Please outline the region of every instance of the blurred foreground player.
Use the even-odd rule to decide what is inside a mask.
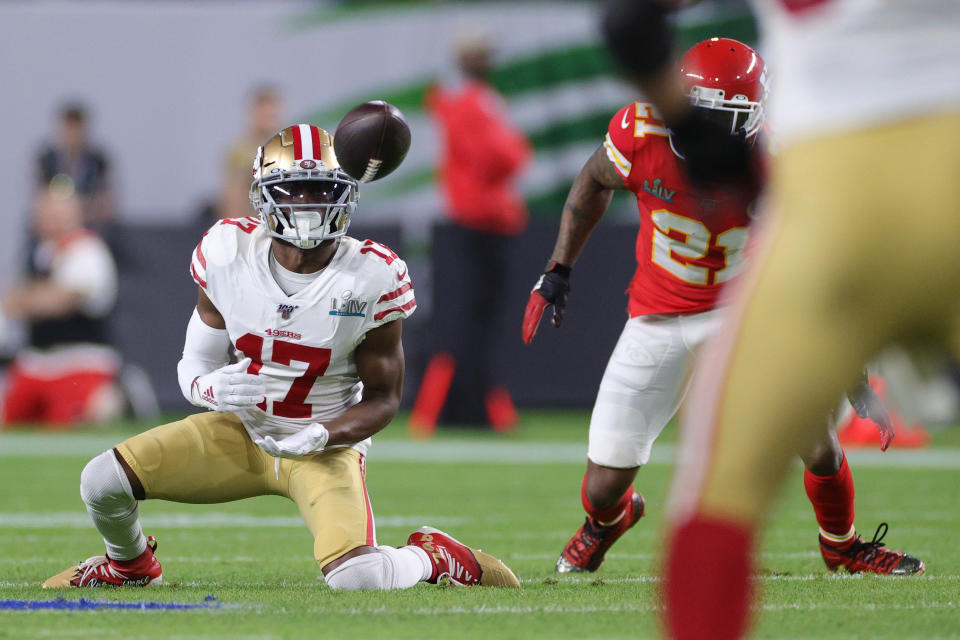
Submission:
[[[722,285],[735,279],[744,266],[750,212],[759,189],[747,185],[733,192],[699,190],[688,183],[682,159],[664,125],[650,104],[638,102],[622,109],[611,119],[605,142],[587,162],[573,185],[562,218],[559,235],[548,269],[532,292],[524,323],[524,340],[529,343],[547,305],[554,306],[554,325],[561,322],[571,268],[606,209],[614,189],[630,190],[637,198],[641,218],[636,250],[638,266],[630,286],[629,318],[604,374],[590,423],[588,461],[581,492],[587,520],[566,545],[555,566],[558,572],[597,571],[609,547],[644,515],[644,500],[631,486],[639,468],[649,461],[652,445],[684,399],[692,363],[704,342],[719,329],[722,311],[716,307]],[[714,38],[695,45],[684,55],[679,68],[690,100],[710,118],[752,143],[758,162],[763,146],[756,143],[764,118],[766,70],[762,59],[749,47],[732,39]],[[815,444],[802,453],[805,469],[804,484],[820,525],[820,548],[829,568],[844,566],[853,571],[914,573],[923,569],[922,562],[895,551],[874,551],[868,559],[854,531],[854,486],[844,453],[824,418]],[[851,396],[859,411],[888,427],[888,420],[869,386],[861,383]]]
[[[712,346],[697,377],[682,431],[684,439],[672,497],[672,533],[666,565],[667,626],[673,638],[738,638],[745,633],[751,595],[751,556],[755,534],[783,479],[792,452],[810,443],[817,417],[829,409],[837,392],[854,379],[860,366],[888,342],[930,341],[944,345],[956,316],[960,286],[960,256],[955,247],[960,228],[960,71],[951,52],[960,36],[960,4],[949,0],[922,0],[905,4],[891,0],[769,0],[756,3],[764,33],[778,64],[778,93],[772,109],[784,144],[773,169],[772,194],[776,226],[746,278],[730,321]],[[672,69],[665,5],[651,1],[619,0],[610,7],[605,27],[612,48],[657,102],[668,106],[672,118],[684,122],[692,110],[681,106],[683,93],[663,81]],[[698,158],[708,178],[725,180],[721,167],[704,153]]]
[[[36,198],[33,227],[38,242],[30,256],[28,277],[5,293],[2,303],[2,315],[24,322],[28,331],[28,345],[17,355],[6,381],[0,426],[27,423],[41,424],[56,428],[67,428],[82,422],[97,422],[117,417],[124,407],[115,383],[120,357],[110,345],[108,319],[117,298],[117,270],[110,249],[96,233],[84,228],[82,200],[71,187],[44,189]]]
[[[401,339],[402,321],[417,308],[407,266],[386,246],[345,236],[358,199],[357,182],[339,168],[328,133],[303,123],[279,131],[256,152],[251,199],[260,217],[224,219],[205,234],[193,255],[190,272],[199,286],[197,306],[189,323],[178,376],[183,393],[193,404],[213,410],[135,436],[90,461],[81,475],[81,495],[108,548],[106,556],[96,556],[46,581],[45,587],[159,584],[163,578],[152,538],[144,538],[138,516],[138,501],[153,498],[192,503],[216,503],[263,495],[280,495],[295,501],[314,538],[314,555],[330,587],[336,589],[399,589],[446,579],[457,585],[520,586],[514,574],[496,558],[471,549],[441,531],[422,526],[399,548],[377,545],[372,510],[365,486],[365,456],[371,437],[392,421],[400,400],[404,363]]]

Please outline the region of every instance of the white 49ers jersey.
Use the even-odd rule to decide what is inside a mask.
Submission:
[[[764,35],[764,55],[777,80],[771,95],[770,115],[775,122],[779,141],[786,143],[845,130],[856,130],[939,111],[955,112],[960,104],[960,66],[956,62],[957,44],[960,39],[960,1],[946,0],[752,0]]]
[[[208,230],[194,252],[189,272],[225,319],[226,328],[238,358],[248,357],[253,360],[248,372],[262,376],[266,386],[266,400],[255,408],[237,413],[252,438],[284,438],[312,422],[324,423],[338,417],[361,399],[362,387],[356,368],[355,351],[368,331],[391,321],[410,316],[417,306],[406,264],[386,246],[372,241],[343,237],[332,260],[309,286],[292,295],[286,295],[272,276],[269,264],[271,239],[256,218],[224,219]],[[370,439],[351,445],[365,453]]]

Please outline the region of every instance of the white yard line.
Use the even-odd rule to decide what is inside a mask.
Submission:
[[[568,583],[601,583],[606,584],[658,582],[662,579],[658,576],[632,576],[608,578],[597,574],[588,575],[556,575],[547,577],[522,579],[522,583],[538,584],[546,581],[559,584]],[[863,580],[868,574],[825,573],[796,575],[759,575],[754,578],[759,581],[781,581],[785,582],[825,580],[830,581]],[[960,581],[960,575],[928,575],[908,578],[912,581]]]
[[[235,556],[231,557],[217,556],[168,556],[164,554],[162,558],[164,562],[171,562],[181,564],[216,563],[262,563],[264,559],[246,556]],[[58,560],[49,556],[42,557],[33,556],[20,558],[12,557],[0,557],[0,565],[29,565],[50,563],[63,564],[63,560]],[[289,561],[313,562],[313,556],[305,554],[301,556],[288,556]]]
[[[623,612],[652,612],[661,611],[661,606],[639,602],[604,606],[586,605],[582,606],[552,605],[519,606],[513,605],[489,605],[438,607],[422,607],[414,609],[385,607],[337,609],[318,607],[307,610],[311,613],[333,615],[337,614],[355,616],[380,615],[401,616],[405,615],[422,616],[453,615],[523,615],[548,613],[555,614],[573,614]],[[791,604],[769,604],[758,607],[765,611],[826,611],[897,610],[960,610],[960,602],[950,602],[928,602],[873,605],[868,603],[851,605],[827,603]]]
[[[216,512],[193,513],[144,514],[142,518],[146,526],[154,528],[174,528],[178,529],[199,528],[305,528],[305,524],[300,517],[272,516],[256,516],[245,514]],[[20,528],[59,529],[67,528],[84,529],[93,527],[88,514],[79,510],[75,512],[0,512],[0,529]],[[381,528],[398,528],[417,527],[427,523],[445,526],[454,526],[463,524],[466,519],[437,516],[386,516],[376,518],[376,525]]]
[[[478,463],[529,464],[586,463],[586,443],[528,442],[509,442],[495,439],[492,435],[490,440],[442,440],[419,442],[386,440],[374,442],[368,458],[373,465],[378,461],[396,461],[430,463]],[[115,437],[90,434],[52,435],[28,433],[26,434],[0,434],[0,457],[91,457],[111,448],[118,442]],[[858,467],[880,467],[960,469],[960,450],[931,449],[927,450],[892,450],[882,454],[879,450],[853,450],[848,452],[851,465]],[[650,464],[670,464],[674,458],[675,446],[671,444],[654,445]]]
[[[764,552],[759,555],[765,558],[800,558],[815,557],[819,558],[821,554],[818,550],[810,550],[801,552]],[[659,558],[660,554],[646,553],[639,553],[631,554],[614,552],[606,554],[606,558],[615,559],[648,559]],[[508,554],[508,558],[523,560],[541,560],[556,559],[560,553],[523,554],[516,553],[512,554]],[[921,554],[918,550],[916,553]]]

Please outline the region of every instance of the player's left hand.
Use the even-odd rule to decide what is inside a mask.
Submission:
[[[276,440],[269,435],[254,442],[271,456],[294,459],[323,451],[329,439],[329,432],[322,424],[312,423],[296,433],[280,440]]]
[[[525,344],[530,344],[537,330],[540,321],[545,310],[548,306],[553,305],[553,314],[552,323],[554,327],[559,328],[563,321],[566,303],[570,288],[569,278],[571,271],[571,267],[551,261],[548,265],[547,269],[540,277],[532,291],[526,307],[522,327],[522,338]]]
[[[863,419],[868,419],[875,423],[879,431],[882,451],[887,449],[895,434],[894,426],[882,401],[870,385],[867,377],[863,376],[847,395],[849,401],[857,415]]]

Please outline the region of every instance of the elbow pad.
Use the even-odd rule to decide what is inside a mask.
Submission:
[[[647,77],[664,68],[670,58],[673,47],[673,30],[667,19],[669,8],[656,0],[611,0],[606,6],[601,27],[603,35],[611,51],[622,66],[630,73],[641,78]]]
[[[196,404],[196,400],[191,396],[191,387],[193,382],[197,377],[207,374],[228,364],[231,344],[227,331],[223,329],[216,329],[205,324],[200,317],[199,313],[195,308],[188,324],[182,358],[178,364],[177,370],[179,385],[184,396],[192,404]]]

